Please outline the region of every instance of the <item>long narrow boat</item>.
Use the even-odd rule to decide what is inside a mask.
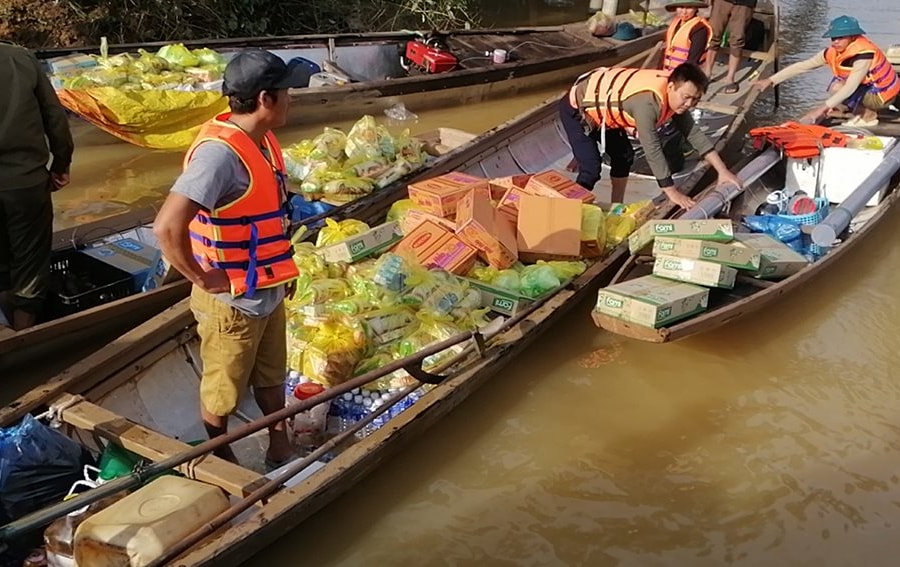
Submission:
[[[900,183],[900,137],[882,137],[883,150],[856,150],[843,148],[841,154],[824,154],[816,167],[825,175],[833,176],[831,181],[815,182],[824,186],[824,195],[842,185],[842,198],[826,207],[827,211],[807,230],[814,245],[820,245],[825,253],[798,272],[778,280],[770,280],[738,275],[733,289],[710,289],[708,309],[695,316],[654,329],[636,324],[595,311],[592,315],[597,325],[608,331],[634,339],[657,343],[672,342],[710,331],[761,309],[838,266],[841,258],[847,255],[875,229],[897,202]],[[735,222],[739,227],[744,216],[754,215],[773,188],[789,187],[793,183],[785,178],[792,169],[787,157],[779,159],[773,150],[768,150],[748,164],[748,170],[766,168],[765,172],[756,183],[749,185],[731,201],[726,212],[719,211],[717,216]],[[632,255],[613,279],[613,285],[652,273],[653,262],[645,256]],[[705,218],[707,213],[694,210],[684,214],[689,218]],[[869,155],[854,161],[854,153],[858,151]],[[831,159],[842,160],[837,164],[828,166]]]
[[[59,315],[21,332],[15,332],[6,327],[0,327],[0,372],[5,375],[24,374],[30,380],[51,376],[86,353],[85,349],[95,344],[95,349],[169,307],[188,295],[191,284],[182,278],[152,290],[128,295],[75,312]],[[121,238],[151,225],[157,210],[145,208],[78,226],[78,228],[58,231],[53,236],[52,266],[63,265],[72,252],[111,238]],[[381,213],[367,213],[367,203],[394,198],[405,191],[406,180],[402,179],[380,191],[355,203],[334,209],[329,215],[339,219],[352,216],[371,221]],[[473,138],[472,134],[449,128],[443,128],[416,136],[429,148],[435,163],[442,159],[441,155]],[[412,180],[417,174],[413,173],[405,177]],[[76,359],[61,355],[68,352]],[[104,235],[104,239],[96,240],[97,235]]]
[[[302,480],[295,479],[190,549],[171,564],[184,565],[237,565],[300,523],[367,474],[409,439],[425,430],[463,400],[585,298],[609,280],[628,255],[623,244],[603,258],[590,263],[584,273],[514,317],[495,319],[484,333],[488,340],[470,345],[442,369],[446,377],[399,414],[336,455],[328,463],[320,463]],[[181,441],[203,436],[196,410],[198,405],[197,340],[190,312],[184,300],[1,410],[0,427],[13,423],[24,415],[51,406],[70,434],[77,439],[97,438],[112,441],[156,462],[188,449]],[[430,176],[454,170],[493,177],[564,168],[572,156],[557,117],[557,102],[555,98],[451,152],[443,162],[426,172]],[[742,78],[741,93],[712,103],[716,110],[702,109],[700,120],[706,123],[719,151],[734,149],[744,128],[744,115],[757,96],[746,77],[770,74],[777,48],[775,14],[760,13],[768,28],[768,51],[756,54]],[[207,456],[179,469],[193,478],[216,485],[235,497],[243,497],[267,480],[260,474],[262,451],[255,436],[234,447],[245,466],[238,466]],[[677,177],[687,192],[697,189],[714,174],[706,164],[693,161]],[[639,176],[632,180],[629,196],[636,201],[659,193],[654,180]],[[259,416],[259,411],[249,402],[243,405],[234,422],[235,427]],[[674,207],[661,203],[651,215],[657,219],[673,214]],[[388,197],[367,207],[385,212],[393,200]],[[635,67],[644,59],[643,55],[622,63]]]
[[[663,38],[660,28],[647,28],[644,34],[628,42],[592,36],[583,21],[565,26],[482,30],[464,30],[444,32],[437,36],[445,52],[453,55],[460,62],[453,70],[437,73],[407,71],[402,64],[399,48],[421,39],[423,34],[411,32],[293,36],[193,41],[184,43],[189,47],[210,47],[228,57],[236,50],[247,47],[263,47],[288,60],[300,56],[323,69],[336,65],[352,82],[333,84],[292,90],[288,125],[318,123],[324,115],[331,120],[351,119],[366,114],[378,114],[401,102],[411,111],[479,102],[566,83],[579,74],[598,65],[623,59],[643,51]],[[80,107],[70,100],[71,109],[96,127],[125,141],[162,149],[174,149],[134,135],[132,125],[117,123],[118,113],[104,108],[102,100],[93,100]],[[37,53],[40,58],[46,59],[79,53],[99,53],[99,47],[43,50]],[[110,45],[109,53],[130,53],[142,49],[155,52],[164,43]],[[107,136],[94,137],[81,125],[75,125],[81,143],[100,143],[114,141]],[[506,51],[508,59],[505,63],[494,63],[491,55],[495,49]],[[71,97],[61,96],[64,103]],[[438,41],[434,36],[426,41]]]
[[[54,356],[70,347],[104,342],[144,321],[187,295],[190,287],[183,281],[172,283],[150,292],[136,294],[38,325],[18,334],[0,326],[0,372],[19,372],[28,368],[29,376],[50,375],[72,361]],[[117,233],[152,223],[156,210],[146,208],[59,232],[54,237],[54,249],[61,251],[86,244],[91,235]],[[422,178],[425,174],[414,172],[408,176],[370,196],[340,208],[332,213],[338,218],[354,217],[366,221],[377,221],[389,205],[405,192],[406,184]],[[604,54],[592,53],[596,64],[613,65],[634,52],[631,46],[622,51],[612,49]],[[463,141],[453,129],[441,129],[436,135],[446,137],[446,146],[454,147]],[[578,74],[578,68],[559,71],[572,80]],[[250,43],[235,40],[235,48]],[[301,103],[294,101],[292,108],[305,108]],[[136,46],[121,46],[126,52]],[[434,163],[439,164],[444,158],[439,156]],[[426,133],[419,136],[429,137],[435,133]],[[454,96],[463,96],[458,89]]]

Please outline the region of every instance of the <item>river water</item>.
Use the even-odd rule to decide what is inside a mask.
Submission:
[[[600,332],[590,324],[587,302],[444,420],[344,496],[246,564],[250,566],[312,564],[324,566],[406,565],[580,565],[699,566],[740,565],[843,566],[896,564],[900,541],[895,535],[900,518],[900,392],[898,312],[900,257],[892,230],[900,215],[895,212],[854,254],[817,281],[761,312],[712,333],[671,345],[648,345]],[[121,190],[132,202],[163,193],[177,169],[179,157],[116,146],[79,149],[72,190],[58,193],[58,217],[75,219],[79,206],[91,213],[92,194]],[[782,6],[783,63],[793,62],[827,46],[821,35],[830,19],[845,12],[858,17],[871,38],[885,47],[896,40],[897,4],[870,0],[793,0]],[[587,1],[483,0],[484,19],[496,25],[557,23],[583,17]],[[439,125],[482,131],[551,95],[550,91],[512,101],[425,114],[415,128],[420,131]],[[829,74],[821,70],[781,86],[782,107],[772,116],[771,98],[759,102],[755,119],[767,123],[804,112],[820,99]],[[297,130],[281,136],[289,142],[310,133]]]

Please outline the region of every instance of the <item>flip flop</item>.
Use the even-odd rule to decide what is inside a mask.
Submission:
[[[739,92],[740,88],[739,84],[735,82],[736,83],[731,83],[724,87],[723,92],[725,94],[735,94]]]

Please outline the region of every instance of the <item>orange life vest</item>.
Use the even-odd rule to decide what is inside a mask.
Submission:
[[[788,157],[797,158],[808,158],[818,156],[821,149],[828,147],[845,147],[847,143],[847,136],[834,130],[818,125],[809,125],[790,121],[777,126],[758,127],[750,130],[749,135],[755,139],[755,146],[759,149],[763,142],[768,142],[783,151]]]
[[[265,133],[263,145],[269,156],[268,160],[259,147],[243,130],[227,121],[231,113],[223,113],[205,124],[185,156],[184,164],[185,168],[200,143],[224,143],[236,154],[249,173],[250,182],[247,191],[234,201],[210,211],[199,211],[189,225],[192,250],[199,263],[207,262],[213,267],[225,270],[230,280],[232,295],[252,297],[256,289],[268,288],[283,284],[297,277],[298,270],[292,258],[293,250],[287,233],[289,228],[288,198],[285,181],[285,168],[280,146],[272,132]]]
[[[670,25],[666,33],[663,69],[671,71],[679,65],[687,61],[691,48],[691,41],[690,37],[697,25],[706,27],[708,31],[707,43],[704,47],[704,52],[699,62],[703,63],[706,59],[706,49],[712,36],[712,29],[707,19],[697,16],[686,21],[674,20]]]
[[[869,70],[862,82],[863,85],[870,86],[871,90],[887,103],[891,102],[900,92],[900,79],[882,51],[866,37],[860,36],[851,42],[843,53],[838,53],[832,46],[826,49],[824,56],[836,79],[844,81],[851,75],[852,65],[851,58],[861,54],[872,53],[874,57]]]
[[[625,100],[641,92],[652,92],[660,103],[662,111],[656,126],[664,125],[674,114],[667,102],[667,87],[669,71],[645,70],[629,68],[609,68],[601,67],[583,75],[579,78],[569,92],[569,101],[572,106],[581,110],[582,114],[596,127],[604,126],[609,129],[625,129],[633,132],[636,128],[635,119],[621,108]],[[585,80],[587,84],[582,100],[578,100],[577,89],[580,83]]]

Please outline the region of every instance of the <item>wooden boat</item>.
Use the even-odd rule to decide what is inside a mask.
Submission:
[[[320,463],[267,498],[264,502],[197,544],[171,564],[181,565],[237,565],[297,525],[376,467],[406,440],[420,433],[461,402],[575,306],[609,280],[628,255],[623,244],[603,258],[589,263],[586,272],[511,319],[495,319],[486,343],[469,347],[444,366],[447,377],[398,415],[325,463]],[[182,301],[0,410],[0,427],[11,424],[27,413],[50,407],[63,408],[56,415],[79,440],[92,436],[112,441],[155,461],[180,453],[188,446],[179,441],[203,436],[197,413],[197,339],[186,301]],[[557,97],[454,150],[420,178],[452,171],[463,171],[483,176],[494,177],[564,168],[572,156],[558,120]],[[209,456],[179,469],[196,478],[219,486],[236,497],[245,495],[265,480],[260,472],[263,449],[255,436],[233,445],[245,466],[233,465]],[[702,109],[700,120],[706,122],[719,150],[731,149],[743,127],[743,116],[757,95],[744,80],[740,94],[716,105],[716,110]],[[768,24],[770,51],[756,54],[751,68],[764,75],[770,71],[776,50],[774,14],[760,14]],[[677,176],[685,189],[698,188],[712,173],[706,164],[693,161]],[[659,193],[655,181],[638,175],[631,183],[629,196],[636,201]],[[382,201],[365,203],[366,214],[385,213],[397,196],[384,195]],[[235,425],[261,415],[248,401],[235,416]],[[672,215],[674,207],[662,202],[653,212],[655,219]],[[637,67],[646,57],[642,54],[622,63]]]
[[[402,66],[398,47],[423,36],[415,31],[362,34],[313,35],[192,41],[183,42],[189,47],[209,47],[226,55],[245,47],[263,47],[285,58],[303,57],[322,68],[336,68],[351,80],[345,84],[292,89],[288,125],[296,125],[355,118],[365,114],[379,114],[389,107],[402,103],[411,111],[473,103],[557,85],[562,86],[581,73],[602,64],[611,64],[647,49],[663,38],[661,29],[646,28],[646,34],[630,41],[592,37],[583,21],[565,26],[441,32],[440,42],[460,61],[458,67],[450,71],[432,74],[409,72]],[[159,143],[133,139],[128,126],[115,123],[110,117],[113,113],[97,112],[93,108],[81,111],[81,116],[100,129],[121,139],[142,145]],[[97,144],[115,141],[106,136],[94,137],[85,123],[73,123],[80,143]],[[45,59],[78,53],[99,53],[99,47],[41,50],[37,57]],[[110,45],[109,53],[135,52],[138,48],[154,51],[165,44],[161,43]],[[485,54],[495,49],[507,50],[509,60],[498,64]],[[156,145],[147,145],[161,149],[177,149]]]
[[[179,279],[155,289],[122,297],[77,312],[51,313],[49,319],[19,333],[0,325],[0,373],[14,373],[27,382],[49,377],[103,344],[164,310],[189,294],[190,284],[187,280]],[[59,264],[74,251],[98,242],[97,235],[104,235],[104,239],[135,235],[139,241],[146,241],[144,236],[135,233],[142,231],[148,232],[156,213],[151,207],[82,225],[75,229],[56,231],[53,240],[54,255],[52,265]],[[442,155],[474,138],[473,134],[450,128],[440,128],[417,136],[435,161],[440,161]],[[372,221],[373,217],[367,215],[367,202],[393,198],[405,192],[405,178],[358,202],[335,209],[331,214],[336,218],[347,218],[356,215],[363,220]],[[413,178],[414,172],[406,177]]]
[[[840,211],[834,216],[825,221],[826,215],[809,231],[812,237],[831,243],[833,238],[838,237],[833,246],[824,248],[825,254],[798,272],[782,279],[770,281],[738,274],[734,289],[710,289],[709,303],[706,311],[692,317],[655,329],[638,325],[594,311],[592,315],[597,325],[606,330],[629,338],[658,343],[672,342],[710,331],[764,308],[774,301],[819,277],[834,266],[871,232],[897,202],[900,183],[900,145],[896,138],[884,138],[886,154],[877,169],[880,175],[876,183],[867,178],[868,173],[859,173],[851,180],[852,186],[866,186],[885,187],[878,193],[878,203],[865,207],[868,197],[853,206],[851,195],[830,206],[829,211]],[[757,163],[775,164],[757,182],[747,187],[729,205],[727,213],[720,216],[733,220],[738,226],[745,215],[754,215],[772,189],[786,187],[786,177],[789,166],[777,158],[772,149],[748,164],[752,168]],[[649,257],[636,255],[630,257],[610,283],[619,283],[650,274],[654,264]],[[842,214],[846,215],[847,224],[832,228],[830,223]],[[846,176],[865,169],[866,165],[861,163],[856,169],[849,161]]]

